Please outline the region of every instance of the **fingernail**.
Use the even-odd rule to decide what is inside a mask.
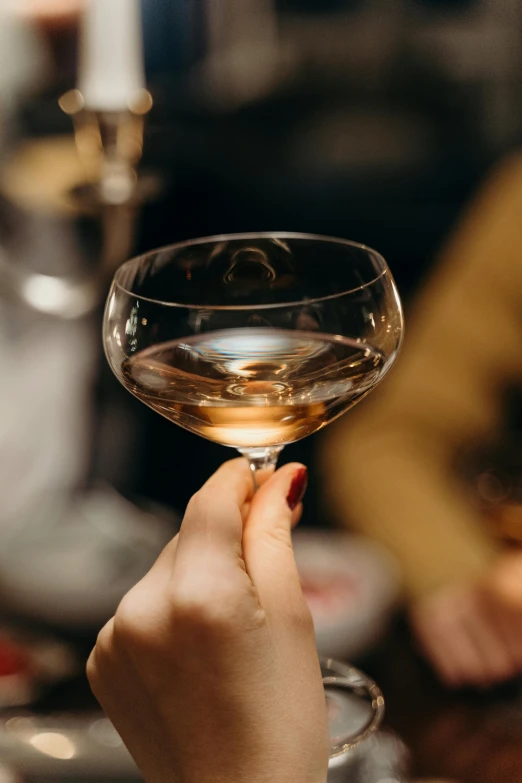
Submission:
[[[293,478],[286,500],[289,507],[292,511],[297,506],[304,496],[307,486],[307,480],[308,472],[306,467],[299,468]]]

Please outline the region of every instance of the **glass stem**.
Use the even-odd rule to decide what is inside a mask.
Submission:
[[[276,466],[279,455],[284,446],[273,446],[271,447],[249,449],[239,449],[240,452],[248,461],[252,475],[254,487],[254,493],[258,488],[258,483],[256,477],[257,472]]]

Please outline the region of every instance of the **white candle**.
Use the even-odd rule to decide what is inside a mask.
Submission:
[[[82,95],[86,109],[101,111],[123,111],[139,91],[145,88],[140,0],[90,0],[84,12],[80,35],[80,55],[78,88]]]

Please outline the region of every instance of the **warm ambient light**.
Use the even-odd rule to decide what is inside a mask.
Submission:
[[[58,278],[44,275],[37,275],[27,280],[24,286],[24,294],[26,299],[31,305],[50,313],[54,312],[62,307],[66,299],[67,295],[66,288],[63,281]]]
[[[41,752],[54,758],[66,760],[72,759],[76,754],[76,748],[70,739],[61,733],[55,732],[42,732],[34,735],[29,741],[32,746]]]

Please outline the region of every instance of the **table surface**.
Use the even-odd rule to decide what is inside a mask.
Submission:
[[[422,778],[442,778],[461,783],[522,783],[522,688],[520,682],[512,682],[496,689],[480,692],[463,691],[451,692],[441,686],[415,651],[405,625],[401,622],[393,628],[375,655],[361,664],[376,679],[383,690],[387,705],[386,724],[401,736],[412,753],[412,776]]]
[[[510,683],[500,688],[479,693],[470,691],[451,692],[441,686],[414,648],[405,622],[401,618],[390,630],[376,651],[364,659],[354,663],[376,679],[383,690],[386,702],[385,728],[393,730],[408,746],[412,757],[411,773],[413,778],[442,780],[454,783],[522,783],[522,683]],[[48,712],[94,707],[95,703],[84,678],[80,677],[56,688],[40,703],[38,711]]]

